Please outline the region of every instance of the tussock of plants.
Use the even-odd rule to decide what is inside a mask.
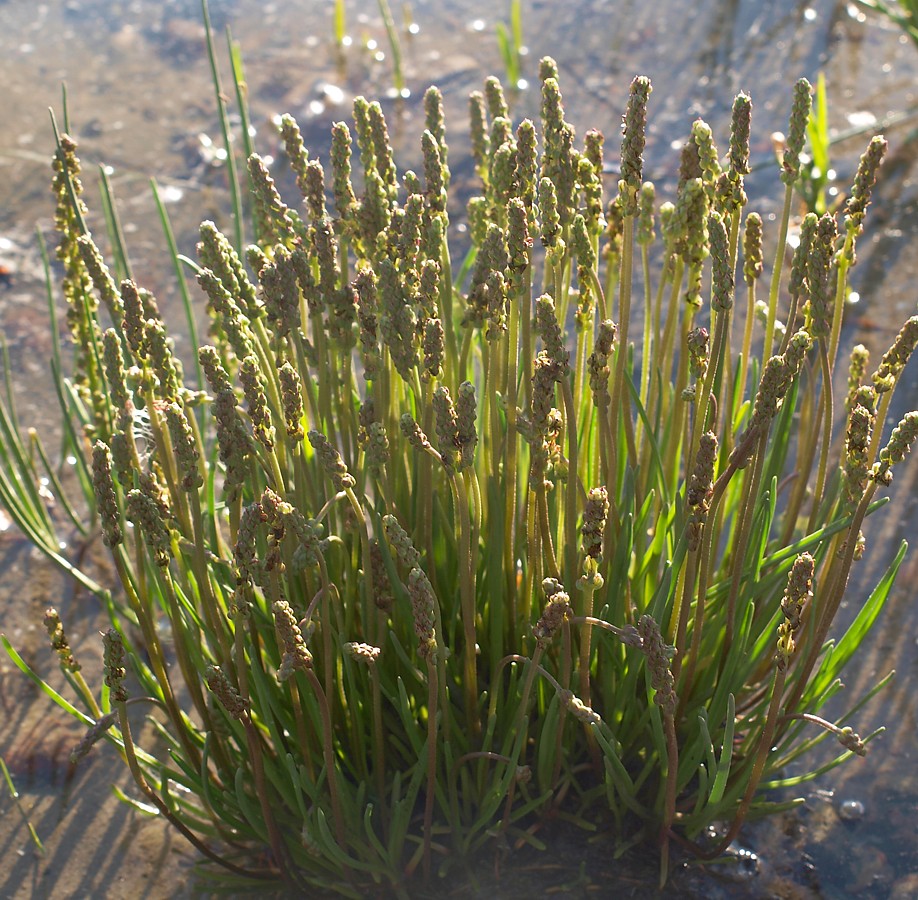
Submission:
[[[884,444],[881,428],[899,376],[918,339],[918,317],[911,318],[875,368],[856,347],[843,397],[835,374],[847,280],[885,141],[871,141],[842,214],[804,217],[796,250],[784,259],[788,227],[811,100],[810,85],[798,81],[778,173],[786,197],[766,277],[761,217],[745,210],[751,99],[736,96],[728,153],[721,154],[707,125],[697,120],[683,151],[677,193],[662,203],[641,175],[649,80],[635,78],[624,120],[620,178],[604,176],[603,134],[589,130],[580,144],[564,116],[555,63],[542,60],[542,123],[513,123],[497,79],[471,97],[472,141],[482,191],[467,204],[472,249],[462,262],[451,251],[447,146],[439,91],[424,96],[423,172],[397,172],[380,104],[356,99],[352,123],[333,126],[329,171],[307,154],[293,118],[282,119],[282,139],[302,196],[282,199],[262,158],[248,157],[248,247],[239,206],[233,237],[204,222],[195,261],[172,255],[189,284],[190,321],[206,303],[210,333],[184,371],[152,295],[129,279],[118,231],[110,271],[87,224],[76,143],[61,133],[53,167],[62,291],[76,359],[69,378],[56,354],[54,373],[83,498],[62,505],[89,541],[99,533],[113,560],[114,583],[101,585],[58,551],[62,521],[38,493],[38,478],[58,475],[35,439],[20,432],[8,403],[2,407],[2,500],[28,537],[105,601],[113,626],[105,636],[105,686],[94,690],[84,679],[53,609],[47,627],[76,698],[52,697],[90,729],[75,757],[104,736],[130,768],[142,797],[210,857],[236,873],[362,895],[373,883],[403,891],[414,873],[434,878],[487,846],[540,845],[539,822],[552,810],[620,850],[641,839],[660,844],[664,876],[672,841],[708,859],[721,854],[748,818],[774,809],[764,792],[813,777],[804,754],[826,736],[840,740],[838,760],[865,753],[866,738],[820,714],[886,599],[905,547],[842,636],[831,627],[862,544],[860,526],[918,431],[918,413],[906,415]],[[136,705],[156,722],[157,744],[139,747],[129,713]]]

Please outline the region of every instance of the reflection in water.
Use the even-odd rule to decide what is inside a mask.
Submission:
[[[155,175],[184,253],[193,253],[197,224],[206,217],[228,226],[219,131],[203,49],[198,0],[165,0],[159,4],[52,0],[41,4],[7,2],[0,5],[0,70],[5,131],[0,139],[0,325],[8,340],[22,419],[53,435],[55,400],[45,369],[50,347],[33,226],[49,227],[48,159],[52,142],[45,107],[60,109],[60,82],[66,79],[74,131],[80,139],[94,232],[103,232],[94,166],[109,165],[136,278],[160,297],[165,316],[175,326],[182,318],[147,179]],[[600,126],[613,146],[632,74],[647,73],[654,83],[646,164],[661,193],[673,192],[673,144],[685,139],[693,117],[703,115],[719,137],[726,134],[733,93],[744,88],[754,97],[754,159],[764,167],[748,184],[753,209],[773,213],[776,179],[766,135],[785,126],[792,81],[826,72],[832,125],[843,130],[848,113],[868,111],[879,119],[912,106],[918,54],[890,28],[852,20],[844,2],[800,2],[576,0],[563,4],[524,0],[525,76],[533,83],[538,59],[549,53],[558,60],[567,113],[580,132]],[[854,889],[875,897],[905,891],[918,880],[914,810],[918,797],[914,768],[918,703],[908,684],[916,674],[915,607],[907,602],[918,572],[915,553],[904,565],[897,594],[871,640],[871,654],[848,673],[848,696],[859,696],[893,665],[900,671],[891,688],[858,715],[861,732],[884,721],[890,729],[864,762],[846,765],[808,789],[809,807],[743,836],[757,852],[737,848],[736,880],[721,883],[678,872],[675,884],[684,896],[834,896]],[[71,890],[74,896],[103,895],[114,879],[147,873],[163,896],[179,894],[183,883],[161,867],[178,848],[109,797],[113,750],[101,748],[70,784],[64,758],[75,734],[4,660],[0,660],[1,747],[52,855],[41,866],[31,857],[27,834],[15,815],[0,818],[0,858],[13,861],[0,873],[0,894],[15,898]],[[330,123],[348,116],[349,102],[359,93],[383,97],[399,159],[416,167],[422,115],[414,101],[393,102],[388,42],[374,3],[350,4],[348,26],[354,40],[341,57],[332,40],[331,5],[306,1],[209,0],[215,32],[229,25],[242,45],[257,145],[263,154],[279,155],[270,122],[283,111],[296,115],[312,155],[326,156]],[[914,144],[906,144],[904,130],[890,134],[891,149],[869,217],[870,235],[851,280],[863,299],[845,327],[842,351],[861,341],[880,354],[915,306],[918,227]],[[400,36],[408,85],[415,98],[432,82],[445,92],[450,161],[457,182],[473,183],[466,134],[466,97],[488,73],[502,70],[493,28],[505,5],[472,0],[416,1],[411,8],[418,29]],[[0,619],[3,629],[43,673],[54,668],[37,623],[48,602],[64,607],[87,668],[98,670],[95,605],[37,560],[0,514]],[[849,621],[918,515],[918,468],[913,463],[897,472],[891,513],[864,530],[877,555],[852,587],[847,610]],[[618,877],[637,897],[656,874],[635,861],[629,875],[606,871],[607,858],[595,863],[607,887]],[[841,183],[849,183],[866,136],[832,148]],[[912,361],[886,430],[918,397],[918,366]],[[532,88],[513,95],[513,117],[538,116],[539,98]],[[579,838],[565,853],[574,860],[584,849]]]

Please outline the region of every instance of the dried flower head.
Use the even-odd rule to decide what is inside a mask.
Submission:
[[[278,371],[286,431],[289,438],[296,441],[300,441],[305,437],[302,422],[304,412],[302,396],[302,384],[297,370],[288,362],[284,362]]]
[[[168,566],[172,555],[171,540],[169,530],[163,518],[162,511],[153,498],[147,493],[137,488],[128,492],[126,499],[126,513],[128,518],[140,530],[156,564],[163,569]]]
[[[109,628],[103,635],[103,665],[105,673],[105,684],[110,688],[110,697],[113,702],[125,702],[128,698],[128,693],[124,685],[124,680],[126,676],[124,647],[121,635],[115,628]]]
[[[541,616],[531,630],[539,646],[546,647],[552,640],[564,622],[572,613],[569,596],[554,579],[546,579],[543,583],[543,587],[547,600]]]
[[[764,262],[762,245],[763,233],[761,216],[757,213],[752,212],[746,217],[743,244],[743,252],[744,260],[743,273],[746,284],[750,286],[762,275],[764,268]]]
[[[415,632],[419,640],[418,654],[421,658],[436,662],[438,649],[437,639],[434,625],[436,598],[428,577],[424,571],[417,566],[410,570],[406,586],[412,603]]]
[[[93,485],[105,546],[113,547],[121,543],[123,539],[118,506],[111,472],[112,462],[111,452],[105,443],[98,441],[93,445],[92,463]]]
[[[52,607],[47,609],[44,616],[44,624],[50,640],[52,648],[58,655],[61,668],[72,673],[79,672],[82,667],[74,657],[57,610]]]
[[[730,310],[733,305],[734,277],[732,264],[729,251],[726,228],[723,220],[719,215],[711,214],[708,218],[708,228],[709,232],[712,263],[712,292],[711,303],[712,309],[722,313]]]
[[[665,644],[658,623],[649,615],[643,615],[638,622],[637,629],[641,639],[643,651],[647,658],[647,665],[650,673],[651,687],[655,690],[654,703],[670,716],[674,715],[678,701],[674,687],[674,680],[670,666],[674,651],[673,647]]]
[[[860,233],[869,204],[878,169],[889,146],[882,135],[876,135],[871,140],[865,153],[861,156],[854,183],[845,208],[845,221],[846,229],[852,240]]]
[[[647,102],[652,89],[650,79],[645,76],[637,76],[632,80],[626,114],[623,118],[623,135],[621,155],[621,178],[619,184],[619,194],[622,199],[624,215],[634,215],[637,211],[637,197],[641,187],[647,113]]]
[[[796,558],[788,577],[788,582],[781,605],[786,620],[779,625],[776,661],[780,671],[784,671],[796,650],[795,636],[800,627],[802,613],[812,596],[812,583],[815,566],[813,557],[806,552]]]
[[[116,710],[102,716],[89,728],[80,742],[71,753],[69,759],[70,763],[74,765],[87,756],[92,748],[118,720],[119,714]]]
[[[559,694],[561,702],[565,709],[569,712],[579,721],[585,724],[598,726],[602,724],[602,718],[590,707],[585,704],[569,690],[562,690]]]
[[[478,91],[474,91],[469,96],[469,106],[472,153],[479,171],[484,171],[486,161],[490,155],[490,140],[487,114],[484,95]]]
[[[585,505],[581,530],[583,554],[600,560],[609,507],[608,493],[604,485],[590,490]]]
[[[875,387],[878,393],[885,392],[891,390],[918,344],[918,314],[908,319],[898,333],[893,344],[883,357],[879,366],[872,378]]]
[[[274,602],[272,606],[279,645],[283,652],[281,663],[277,675],[278,680],[282,682],[291,677],[296,670],[305,671],[312,668],[313,660],[290,604],[284,600],[279,600]]]
[[[871,470],[870,477],[879,483],[889,485],[892,480],[891,467],[903,460],[918,436],[918,412],[913,411],[906,414],[895,427],[886,446],[879,452],[879,460]]]
[[[209,688],[227,712],[234,718],[241,720],[247,715],[249,703],[243,699],[238,690],[231,685],[224,671],[219,666],[211,665],[206,670],[205,679]]]
[[[332,480],[336,490],[340,492],[353,488],[355,484],[354,478],[349,474],[346,466],[340,454],[329,442],[325,435],[315,430],[311,430],[307,435],[321,466]]]
[[[341,646],[345,653],[353,659],[361,661],[371,665],[375,664],[379,657],[381,652],[380,648],[366,643],[358,642],[346,642]]]
[[[793,184],[799,175],[800,157],[806,138],[806,130],[809,119],[812,103],[812,87],[806,78],[800,78],[795,84],[787,138],[781,160],[781,180],[787,184]]]

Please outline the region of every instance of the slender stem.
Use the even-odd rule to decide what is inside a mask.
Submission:
[[[675,817],[679,753],[673,712],[663,712],[663,723],[667,749],[667,758],[664,809],[664,813],[660,831],[661,856],[660,867],[660,889],[664,887],[668,876],[669,858],[669,835]]]
[[[581,699],[587,706],[591,705],[590,659],[591,649],[591,626],[593,622],[593,602],[595,589],[592,583],[586,583],[582,589],[583,597],[581,607],[581,617],[585,627],[580,635],[579,652],[579,670],[580,692]]]
[[[336,839],[340,847],[344,848],[347,844],[346,826],[342,809],[337,780],[337,769],[333,746],[333,738],[331,720],[329,707],[325,693],[312,668],[306,670],[306,675],[312,686],[314,695],[318,704],[323,726],[323,755],[327,781],[331,800]]]
[[[746,317],[743,337],[741,363],[739,378],[739,394],[741,398],[745,397],[750,357],[752,350],[752,337],[755,314],[756,280],[752,279],[747,284],[747,300]]]
[[[857,546],[857,536],[877,487],[877,483],[871,480],[855,511],[851,523],[845,533],[845,540],[841,556],[833,556],[828,571],[822,580],[822,586],[814,598],[818,603],[818,607],[810,607],[809,619],[818,612],[818,618],[812,627],[803,663],[796,668],[794,687],[785,705],[785,709],[794,711],[802,696],[810,676],[822,652],[824,642],[844,595]]]
[[[462,622],[464,634],[464,653],[465,667],[464,680],[466,691],[466,710],[468,725],[472,734],[477,735],[481,729],[477,711],[478,698],[477,677],[477,652],[475,594],[475,572],[471,564],[470,525],[468,502],[464,490],[454,472],[449,472],[449,479],[459,520],[459,582],[462,612]]]
[[[630,392],[624,387],[627,369],[628,343],[632,279],[632,256],[634,229],[634,216],[624,216],[622,242],[622,255],[619,286],[619,316],[618,339],[616,353],[616,366],[612,390],[610,419],[613,429],[617,428],[621,417],[630,419]],[[613,445],[613,459],[617,454]]]
[[[537,512],[539,521],[543,555],[546,562],[550,576],[560,581],[561,576],[554,550],[549,522],[547,498],[544,485],[540,485],[536,493]]]
[[[128,599],[129,604],[138,621],[153,672],[161,692],[169,717],[185,751],[194,762],[195,766],[199,765],[200,757],[199,749],[192,740],[184,717],[176,701],[165,663],[164,656],[155,625],[150,618],[148,609],[136,592],[128,572],[128,563],[123,547],[119,546],[113,556],[115,567]]]
[[[833,309],[833,319],[828,350],[829,365],[834,366],[838,349],[847,289],[847,274],[850,263],[848,256],[853,240],[853,233],[848,231],[842,251],[837,255],[836,294]]]
[[[573,581],[577,568],[576,521],[579,480],[578,471],[578,438],[576,410],[569,380],[565,377],[560,384],[567,422],[566,426],[568,442],[568,479],[565,488],[565,528],[564,551],[565,565],[567,577]]]
[[[378,802],[380,806],[380,812],[384,833],[388,836],[390,828],[390,818],[387,810],[386,789],[386,760],[383,728],[380,677],[375,661],[369,660],[369,673],[371,682],[373,715],[374,773],[377,783]]]
[[[517,465],[519,444],[516,427],[518,395],[520,338],[519,334],[521,313],[524,301],[529,295],[531,268],[528,264],[523,276],[519,295],[510,300],[507,357],[507,376],[504,392],[506,399],[506,427],[504,438],[503,466],[505,498],[504,521],[504,572],[507,583],[507,597],[511,608],[515,613],[516,595],[516,558],[515,551],[517,510]]]
[[[651,366],[653,343],[657,336],[653,329],[653,311],[652,307],[653,297],[652,293],[649,248],[648,244],[642,244],[641,249],[641,259],[644,284],[644,315],[642,353],[641,357],[640,400],[642,407],[646,410],[648,406]],[[640,445],[642,441],[643,421],[638,421],[636,441]]]
[[[759,439],[752,463],[753,470],[743,483],[743,496],[740,502],[741,516],[738,530],[733,542],[732,555],[732,573],[727,605],[724,646],[721,661],[726,661],[732,646],[736,622],[736,607],[743,576],[744,562],[748,543],[756,510],[755,506],[759,493],[759,488],[764,468],[764,453],[767,436],[767,432]]]
[[[425,880],[430,876],[430,850],[432,835],[433,810],[437,781],[437,725],[438,677],[436,665],[428,657],[427,662],[428,688],[428,699],[427,722],[428,726],[427,745],[427,789],[425,799],[423,832],[424,836],[423,866]]]
[[[813,501],[807,531],[811,532],[815,530],[819,521],[819,512],[823,501],[828,467],[828,456],[832,437],[833,415],[833,394],[832,375],[828,350],[825,338],[821,337],[819,341],[819,354],[822,370],[822,388],[821,397],[823,406],[822,415],[823,435],[815,488],[813,495]]]
[[[763,358],[768,359],[772,354],[779,292],[784,262],[787,238],[793,195],[793,183],[786,185],[782,215],[775,258],[770,285],[766,326],[763,348]]]
[[[726,344],[729,332],[731,318],[729,310],[716,312],[710,358],[700,390],[696,392],[695,402],[696,414],[692,429],[692,436],[690,450],[686,464],[686,470],[691,473],[697,455],[702,435],[708,428],[707,423],[708,409],[711,404],[713,387],[716,379],[723,369]]]
[[[441,249],[441,273],[439,299],[439,309],[444,327],[446,347],[446,378],[454,384],[461,380],[462,370],[456,371],[459,364],[459,356],[453,314],[453,290],[449,249],[445,238],[446,230],[444,226],[444,238]]]

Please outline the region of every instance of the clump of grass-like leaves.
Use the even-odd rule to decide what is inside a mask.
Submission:
[[[64,298],[77,361],[71,379],[54,363],[67,434],[90,519],[69,505],[74,523],[109,547],[118,584],[104,587],[60,554],[56,522],[35,486],[53,468],[3,405],[0,496],[25,534],[105,601],[114,626],[105,636],[105,686],[97,696],[82,677],[56,614],[47,625],[79,707],[53,697],[91,729],[77,756],[103,735],[119,749],[144,797],[201,849],[234,872],[361,895],[373,882],[401,890],[413,872],[441,872],[494,841],[539,845],[539,820],[552,810],[621,848],[642,838],[660,842],[664,874],[671,839],[710,859],[723,851],[748,817],[772,809],[763,792],[818,775],[780,773],[828,734],[842,742],[839,759],[864,752],[865,738],[819,716],[845,666],[882,607],[905,548],[839,640],[829,634],[861,544],[860,525],[918,431],[918,413],[905,417],[882,448],[882,424],[899,376],[918,339],[918,317],[910,319],[872,375],[863,347],[854,351],[846,399],[832,396],[847,276],[885,141],[872,140],[842,217],[807,215],[788,273],[783,252],[811,100],[808,83],[798,82],[780,172],[786,196],[770,278],[764,282],[762,218],[745,210],[751,100],[737,95],[726,158],[701,120],[684,149],[677,194],[662,204],[641,174],[649,80],[635,78],[624,120],[620,179],[605,198],[602,133],[589,130],[577,150],[551,59],[542,60],[542,123],[512,123],[497,79],[471,98],[473,148],[482,191],[467,204],[472,248],[458,270],[447,211],[449,172],[440,92],[426,92],[422,174],[397,171],[381,107],[358,97],[353,112],[361,176],[352,175],[349,125],[333,126],[330,177],[305,151],[295,120],[283,118],[280,134],[303,197],[286,205],[259,155],[247,160],[256,242],[245,248],[205,221],[195,262],[173,255],[198,281],[191,307],[206,302],[211,332],[185,374],[151,293],[110,273],[87,226],[75,141],[61,134],[53,168]],[[134,703],[151,710],[161,749],[138,747],[127,712]],[[843,405],[848,425],[839,459],[833,451],[833,426]],[[729,822],[716,844],[697,841],[716,822]]]

